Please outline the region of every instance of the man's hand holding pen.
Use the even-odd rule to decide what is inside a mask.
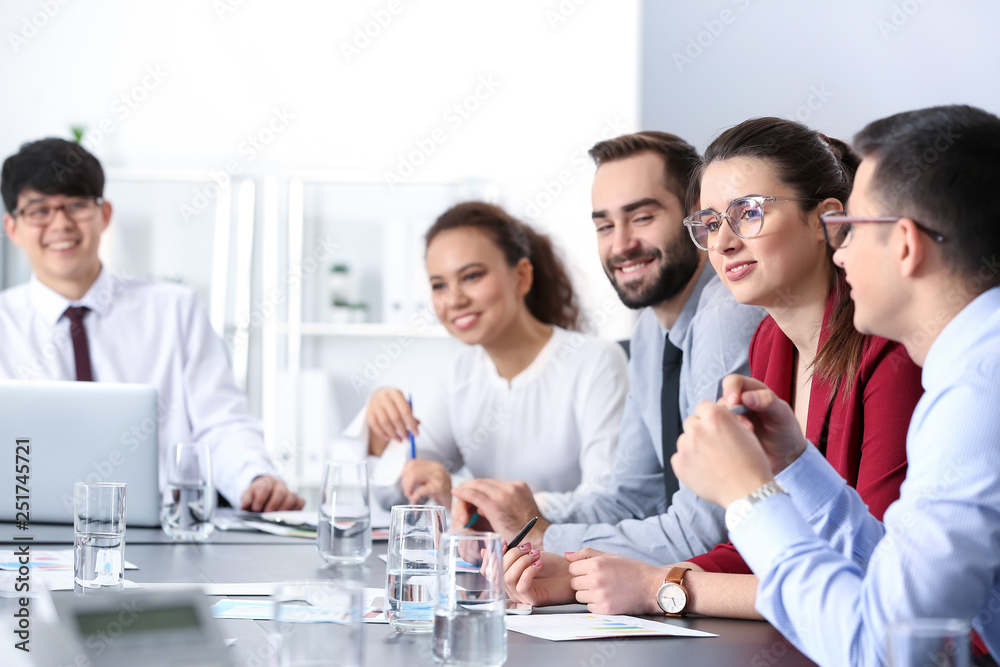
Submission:
[[[526,538],[539,548],[542,544],[544,532],[550,524],[541,514],[530,489],[524,482],[506,482],[484,478],[470,481],[452,490],[452,495],[457,499],[453,506],[452,517],[453,524],[464,526],[475,511],[482,518],[471,527],[478,530],[488,529],[497,532],[504,538],[508,540],[512,539],[531,517],[540,517]]]

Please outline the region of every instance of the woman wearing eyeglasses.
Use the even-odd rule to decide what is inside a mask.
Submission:
[[[901,346],[878,337],[860,335],[853,327],[853,307],[843,270],[834,265],[820,216],[843,210],[859,160],[847,146],[792,121],[775,118],[751,119],[721,134],[707,149],[700,170],[700,209],[684,220],[696,245],[707,251],[713,267],[739,303],[763,306],[769,314],[759,326],[749,350],[752,374],[792,405],[803,432],[865,500],[878,518],[897,497],[906,469],[905,436],[911,414],[921,394],[920,373]],[[555,555],[507,557],[505,580],[512,598],[538,604],[580,601],[599,613],[684,613],[753,618],[757,581],[732,545],[725,544],[687,562],[659,567],[587,549],[568,556],[568,567]],[[664,585],[666,579],[679,583],[680,587]]]

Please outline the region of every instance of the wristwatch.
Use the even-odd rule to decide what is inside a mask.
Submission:
[[[683,585],[683,579],[689,568],[674,567],[669,570],[656,596],[658,605],[668,617],[680,617],[685,615],[689,602],[689,596],[687,590]]]
[[[755,504],[768,497],[781,493],[788,493],[777,481],[773,480],[766,483],[757,490],[745,497],[737,500],[730,504],[726,511],[725,522],[728,530],[731,531],[751,513],[753,512]]]

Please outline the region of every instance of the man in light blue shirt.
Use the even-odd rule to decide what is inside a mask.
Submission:
[[[669,467],[664,464],[664,432],[670,427],[663,392],[665,342],[681,354],[673,419],[674,435],[667,437],[667,451],[672,453],[681,418],[688,416],[700,401],[719,398],[722,379],[729,373],[749,372],[748,349],[753,332],[765,314],[762,309],[738,304],[707,262],[707,254],[696,249],[682,225],[691,173],[698,160],[696,150],[677,136],[659,132],[642,132],[599,142],[590,152],[598,166],[592,190],[593,218],[602,266],[625,306],[641,310],[631,341],[631,356],[628,366],[629,386],[615,461],[603,490],[592,492],[558,515],[542,516],[526,484],[477,479],[452,492],[468,505],[457,504],[452,522],[463,526],[467,510],[474,506],[493,528],[510,540],[533,515],[542,517],[524,542],[557,553],[591,547],[651,563],[678,562],[711,549],[725,537],[722,509],[700,499],[682,486],[668,497],[667,489],[678,485]]]
[[[899,500],[886,511],[883,524],[872,517],[858,496],[803,437],[790,408],[759,383],[746,378],[726,378],[722,404],[747,406],[750,419],[736,417],[722,406],[703,402],[687,422],[672,463],[679,478],[704,498],[728,508],[726,518],[732,540],[760,580],[756,608],[788,638],[820,665],[879,665],[887,661],[887,635],[893,624],[924,618],[954,618],[971,623],[979,652],[983,642],[994,657],[1000,654],[1000,265],[997,260],[1000,243],[1000,118],[969,106],[950,106],[903,113],[871,123],[856,136],[856,146],[863,156],[846,215],[824,215],[824,228],[838,264],[845,268],[856,309],[854,323],[860,331],[900,341],[922,370],[925,393],[915,409],[907,435],[908,471]]]

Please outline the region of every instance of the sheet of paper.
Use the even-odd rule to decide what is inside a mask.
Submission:
[[[315,528],[318,523],[318,512],[315,510],[296,510],[294,511],[283,511],[263,512],[259,516],[266,521],[297,526],[307,525]]]
[[[316,530],[307,530],[276,524],[253,520],[243,520],[243,525],[268,533],[281,536],[299,537],[316,540],[317,535]]]
[[[581,613],[568,613],[566,614],[539,614],[520,616],[507,616],[507,629],[513,631],[552,641],[580,640],[585,639],[614,639],[626,637],[660,636],[713,637],[717,635],[660,622],[630,616]]]
[[[74,589],[74,573],[72,567],[67,569],[33,570],[30,575],[30,585],[32,590],[38,590],[43,588],[53,591]],[[0,570],[0,597],[17,597],[24,594],[16,591],[17,579],[20,575],[17,571],[9,570]],[[140,586],[133,581],[125,579],[124,588],[137,588]]]
[[[263,600],[222,600],[211,607],[214,618],[229,619],[262,620],[273,620],[273,602],[267,598]],[[365,588],[363,593],[364,605],[362,612],[362,620],[366,623],[388,623],[382,608],[384,603],[384,590],[379,588]]]
[[[147,590],[161,591],[188,590],[194,588],[200,589],[205,595],[214,596],[270,596],[280,583],[274,582],[252,583],[140,583],[138,585]]]
[[[34,570],[73,570],[74,549],[60,549],[48,550],[30,549],[29,554],[29,561],[28,566]],[[0,570],[18,570],[22,565],[15,550],[3,549],[0,552]],[[138,569],[136,565],[126,561],[124,569]]]

